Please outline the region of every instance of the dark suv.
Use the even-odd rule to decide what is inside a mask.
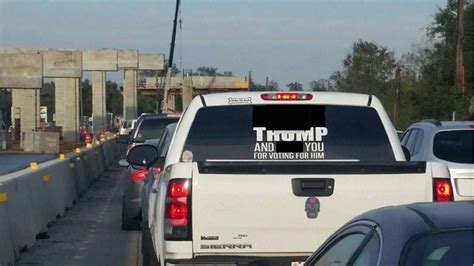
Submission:
[[[165,127],[171,123],[175,123],[179,120],[180,116],[173,114],[146,114],[139,117],[135,127],[133,131],[131,132],[129,141],[130,147],[144,142],[149,139],[159,138],[164,131]]]

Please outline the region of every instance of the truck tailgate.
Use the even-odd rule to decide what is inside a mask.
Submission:
[[[331,234],[339,227],[355,216],[365,211],[384,206],[432,200],[432,185],[431,172],[426,169],[426,163],[401,162],[388,164],[337,163],[274,163],[256,163],[215,162],[211,163],[193,163],[192,215],[193,247],[195,254],[232,254],[277,253],[281,254],[311,253]]]

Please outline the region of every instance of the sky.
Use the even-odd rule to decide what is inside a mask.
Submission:
[[[437,9],[445,6],[447,0],[182,0],[181,16],[183,29],[178,30],[174,62],[182,69],[195,69],[200,66],[218,67],[218,71],[230,71],[239,76],[246,76],[251,71],[255,82],[264,83],[266,76],[278,82],[281,89],[291,82],[301,82],[306,88],[310,81],[328,77],[335,71],[342,69],[342,61],[349,52],[353,43],[359,40],[373,41],[395,52],[397,58],[413,49],[414,45],[426,42],[425,33]],[[0,0],[0,47],[97,48],[134,48],[143,53],[164,53],[168,58],[175,0]],[[107,73],[110,79],[121,82],[122,73]]]

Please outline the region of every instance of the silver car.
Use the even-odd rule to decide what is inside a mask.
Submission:
[[[121,226],[123,230],[137,230],[141,229],[142,207],[142,199],[141,197],[143,188],[145,184],[146,179],[149,169],[145,168],[141,169],[136,169],[124,162],[125,158],[119,163],[123,166],[127,166],[128,169],[127,174],[128,177],[126,181],[124,193],[122,199],[122,226]],[[152,139],[150,140],[146,140],[143,144],[153,145],[153,146],[157,147],[160,139]]]
[[[410,154],[411,161],[436,161],[441,162],[447,165],[450,171],[451,186],[453,191],[454,200],[474,200],[474,121],[447,121],[447,122],[430,119],[411,124],[401,137],[401,144],[407,148]]]

